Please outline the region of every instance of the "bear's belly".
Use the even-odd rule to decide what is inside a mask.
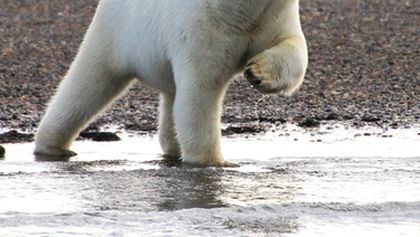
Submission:
[[[175,91],[175,84],[170,64],[168,60],[163,60],[159,62],[150,63],[150,62],[146,65],[139,65],[137,70],[136,77],[140,82],[160,92],[173,94]]]

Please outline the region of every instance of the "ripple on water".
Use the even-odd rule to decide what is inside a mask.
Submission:
[[[413,157],[405,158],[367,157],[363,158],[339,157],[272,157],[268,159],[251,159],[240,161],[241,167],[228,169],[187,167],[174,163],[169,164],[156,159],[156,155],[148,155],[147,159],[135,158],[131,153],[127,156],[86,159],[82,156],[69,162],[57,162],[51,163],[22,160],[0,162],[0,227],[2,236],[85,236],[104,235],[108,236],[169,235],[197,235],[204,236],[225,235],[276,236],[280,234],[295,236],[335,236],[347,233],[361,233],[367,235],[396,236],[400,234],[415,236],[420,220],[420,201],[418,193],[420,189],[420,158]]]

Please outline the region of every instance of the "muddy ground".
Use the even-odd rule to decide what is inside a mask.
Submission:
[[[309,44],[310,64],[305,81],[299,91],[291,97],[277,96],[263,96],[250,87],[248,83],[239,77],[233,82],[226,97],[222,122],[232,125],[224,130],[224,134],[247,133],[256,133],[266,130],[269,125],[289,122],[311,127],[330,120],[343,121],[353,126],[376,125],[384,128],[419,127],[420,111],[420,63],[419,42],[420,2],[415,0],[360,1],[356,0],[301,0],[301,17],[304,30]],[[76,53],[97,4],[97,0],[46,0],[38,1],[24,0],[18,1],[0,0],[0,127],[30,133],[34,131],[45,109],[50,98]],[[92,124],[92,128],[108,125],[116,125],[123,129],[133,130],[148,133],[156,131],[158,94],[154,91],[136,84],[104,114]],[[31,136],[17,139],[9,134],[1,139],[0,143],[32,140]]]

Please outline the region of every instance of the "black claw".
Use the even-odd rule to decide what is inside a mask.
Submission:
[[[249,68],[245,70],[244,74],[247,79],[255,78],[255,76],[252,71],[251,68]]]
[[[261,84],[263,82],[261,80],[257,79],[253,81],[250,81],[250,82],[253,86],[257,86]]]
[[[250,68],[249,68],[245,70],[244,75],[247,80],[252,84],[250,85],[256,86],[262,83],[262,81],[255,76],[255,75]]]

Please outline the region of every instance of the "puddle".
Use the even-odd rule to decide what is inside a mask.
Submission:
[[[0,236],[233,236],[369,236],[379,234],[383,236],[417,236],[420,231],[420,172],[419,136],[415,130],[401,130],[387,131],[387,137],[357,135],[367,133],[376,134],[376,131],[336,130],[332,133],[314,134],[307,131],[295,131],[288,135],[275,132],[256,138],[223,138],[223,152],[229,160],[241,164],[239,168],[220,169],[214,168],[192,168],[168,166],[161,162],[159,145],[156,138],[122,135],[122,141],[109,143],[76,142],[72,148],[80,154],[69,162],[35,162],[31,153],[34,144],[6,144],[7,155],[5,160],[0,161]]]

